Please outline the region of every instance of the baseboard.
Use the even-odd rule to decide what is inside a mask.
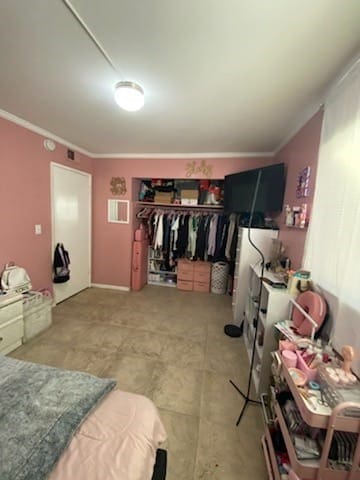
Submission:
[[[130,287],[119,286],[113,285],[102,284],[92,283],[91,286],[92,287],[98,288],[111,289],[123,291],[130,291]]]

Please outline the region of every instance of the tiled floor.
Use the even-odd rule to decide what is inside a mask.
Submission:
[[[72,369],[86,371],[99,376],[111,376],[116,378],[120,389],[144,394],[151,398],[158,407],[168,434],[168,473],[167,480],[261,480],[267,478],[260,440],[263,429],[260,407],[249,405],[240,425],[236,428],[235,423],[243,403],[242,399],[229,382],[230,377],[242,389],[246,390],[248,363],[242,339],[233,339],[223,335],[223,325],[231,321],[231,300],[228,296],[180,291],[169,288],[148,286],[140,292],[124,292],[91,288],[53,308],[53,326],[11,354],[17,358]]]

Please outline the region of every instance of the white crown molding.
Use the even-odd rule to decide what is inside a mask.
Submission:
[[[51,139],[64,146],[71,149],[88,156],[94,158],[96,155],[74,144],[69,142],[62,138],[50,132],[27,121],[8,112],[4,110],[0,109],[0,117],[10,121],[31,131],[44,137]]]
[[[91,158],[102,159],[195,159],[216,158],[220,159],[227,158],[240,158],[273,157],[275,152],[215,152],[193,153],[105,153],[99,154],[88,151],[48,131],[4,110],[0,109],[0,117],[12,122],[42,136],[53,140],[62,145],[85,155]]]
[[[99,154],[92,154],[98,159],[109,159],[113,158],[126,159],[182,159],[207,158],[217,158],[222,159],[222,158],[257,157],[261,156],[264,157],[273,157],[275,153],[271,152],[215,152],[211,153],[147,153],[131,154],[121,153],[105,154],[107,153]]]

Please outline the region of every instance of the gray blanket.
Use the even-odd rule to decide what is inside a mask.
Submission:
[[[83,373],[64,370],[20,361],[0,355],[0,480],[41,480],[47,478],[62,452],[70,441],[72,436],[84,418],[103,397],[108,392],[114,388],[116,382],[109,379],[102,379]]]

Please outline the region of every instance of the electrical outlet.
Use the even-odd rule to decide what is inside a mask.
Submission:
[[[42,225],[40,224],[36,224],[35,227],[35,234],[37,235],[41,235],[42,233]]]

